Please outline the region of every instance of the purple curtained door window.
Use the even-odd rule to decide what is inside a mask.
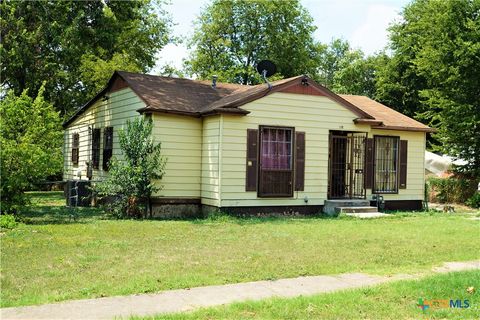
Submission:
[[[262,135],[262,140],[261,168],[267,170],[291,170],[292,166],[292,130],[288,129],[274,128],[263,128]]]

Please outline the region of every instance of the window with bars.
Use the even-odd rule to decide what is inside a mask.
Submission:
[[[373,192],[378,193],[398,193],[398,163],[399,137],[379,136],[375,136],[374,140],[375,160],[374,158],[375,164],[374,185]]]
[[[260,178],[259,185],[259,196],[268,197],[289,197],[293,195],[293,128],[277,127],[260,127],[260,167],[259,174]]]
[[[72,136],[72,140],[71,159],[73,165],[78,165],[79,161],[79,135],[78,133],[74,133]]]
[[[104,131],[104,136],[103,157],[103,166],[102,164],[103,170],[109,171],[108,170],[109,166],[109,162],[112,156],[113,144],[113,127],[106,127]]]
[[[100,128],[96,128],[92,130],[92,166],[95,170],[99,168],[100,160],[100,148],[101,130]]]

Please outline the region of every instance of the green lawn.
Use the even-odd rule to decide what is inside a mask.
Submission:
[[[227,218],[217,220],[159,221],[108,220],[98,210],[85,208],[74,213],[64,208],[60,193],[48,194],[32,194],[33,204],[25,213],[25,223],[12,230],[2,231],[1,242],[1,306],[29,305],[70,299],[152,292],[168,289],[308,275],[333,274],[347,272],[363,272],[379,274],[426,271],[446,261],[460,261],[480,258],[480,222],[466,219],[463,215],[441,214],[430,214],[401,215],[386,219],[360,220],[349,218],[324,219],[316,218],[239,219]]]
[[[469,272],[459,272],[432,276],[421,280],[401,281],[368,288],[343,291],[335,293],[288,299],[276,298],[255,302],[238,303],[215,308],[201,309],[196,312],[144,318],[133,317],[132,319],[153,319],[157,320],[166,319],[173,320],[212,319],[396,319],[478,319],[480,314],[480,271],[471,271]],[[462,300],[462,305],[466,306],[463,302],[468,299],[469,308],[429,308],[423,311],[417,306],[420,298],[425,300],[442,299]],[[476,291],[470,295],[466,289],[471,286],[475,286]]]

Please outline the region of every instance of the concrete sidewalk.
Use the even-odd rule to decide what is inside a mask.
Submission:
[[[416,278],[412,275],[397,275],[393,277],[388,277],[369,275],[358,273],[350,273],[341,275],[325,276],[314,276],[302,277],[272,281],[260,281],[244,283],[202,287],[187,289],[167,291],[155,294],[147,294],[68,301],[60,303],[33,306],[7,308],[1,309],[0,319],[111,319],[115,317],[128,317],[132,315],[141,316],[151,316],[157,314],[187,311],[203,307],[215,306],[235,302],[250,300],[259,300],[274,297],[295,297],[303,295],[310,295],[379,284],[387,281]],[[480,261],[447,263],[442,267],[434,269],[435,272],[445,272],[475,269],[480,269]]]

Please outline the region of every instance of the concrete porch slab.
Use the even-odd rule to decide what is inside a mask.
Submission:
[[[362,219],[376,218],[391,217],[393,216],[391,215],[378,212],[358,212],[356,213],[346,213],[347,216],[350,216]]]

